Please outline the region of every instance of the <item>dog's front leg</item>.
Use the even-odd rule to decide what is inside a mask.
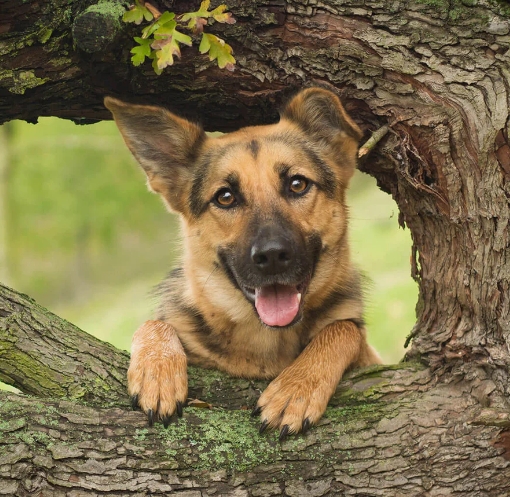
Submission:
[[[352,321],[337,321],[322,329],[311,341],[294,362],[280,373],[278,377],[270,383],[259,399],[256,407],[253,411],[254,415],[260,413],[262,422],[260,432],[264,431],[267,427],[280,429],[280,438],[283,439],[288,434],[305,431],[320,419],[345,370],[359,358],[365,339],[361,330]]]
[[[139,406],[147,413],[149,425],[153,424],[154,420],[161,419],[166,427],[170,423],[170,418],[175,411],[182,417],[182,407],[186,401],[188,388],[187,379],[187,362],[185,352],[179,339],[173,327],[165,322],[150,320],[141,325],[133,336],[130,365],[128,372],[128,391],[132,398],[133,407]]]

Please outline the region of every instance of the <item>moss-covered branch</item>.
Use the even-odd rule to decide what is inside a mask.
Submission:
[[[420,495],[433,486],[446,493],[458,488],[498,488],[498,492],[510,492],[508,463],[500,456],[506,439],[500,435],[501,423],[491,422],[486,410],[481,414],[471,395],[474,390],[480,395],[491,393],[490,381],[480,375],[475,381],[438,384],[427,368],[411,363],[352,372],[344,378],[319,425],[304,436],[293,437],[280,444],[276,433],[258,434],[258,420],[250,417],[250,409],[266,383],[230,378],[219,372],[190,368],[190,395],[210,403],[213,407],[186,407],[183,419],[175,419],[166,431],[160,423],[149,429],[143,413],[129,410],[124,381],[128,355],[90,336],[36,304],[33,300],[5,287],[0,287],[0,378],[37,397],[0,392],[0,492],[18,496],[37,489],[56,495],[74,490],[83,495],[138,495],[143,494],[160,495],[197,488],[209,494],[264,495],[335,495],[361,492],[367,495]],[[192,489],[188,496],[200,495]]]
[[[28,297],[4,286],[0,285],[0,380],[16,387],[26,393],[42,397],[64,397],[70,399],[82,399],[94,403],[117,402],[128,401],[125,389],[125,379],[128,363],[128,354],[100,341],[50,312]]]

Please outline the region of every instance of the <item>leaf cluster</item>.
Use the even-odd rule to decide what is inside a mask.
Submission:
[[[151,59],[154,71],[159,75],[166,67],[174,64],[174,57],[181,57],[181,45],[191,46],[193,42],[193,37],[186,34],[180,30],[188,30],[195,37],[201,36],[199,50],[200,54],[208,54],[211,61],[216,60],[219,67],[232,71],[236,61],[232,54],[232,47],[222,39],[212,34],[203,31],[210,21],[231,24],[236,23],[231,13],[227,12],[227,5],[221,5],[210,11],[210,0],[203,0],[198,10],[177,16],[172,12],[166,11],[161,13],[151,4],[142,0],[135,0],[135,4],[123,15],[123,22],[139,25],[143,22],[150,22],[141,30],[141,36],[133,37],[137,45],[131,49],[133,65],[138,66],[145,62],[146,58]]]

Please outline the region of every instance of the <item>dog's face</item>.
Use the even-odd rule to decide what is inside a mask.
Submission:
[[[160,108],[129,105],[107,97],[105,104],[112,112],[128,146],[145,170],[150,188],[161,195],[168,206],[182,215],[190,266],[196,267],[196,272],[222,279],[236,291],[253,310],[264,324],[271,327],[287,327],[299,322],[307,305],[327,291],[331,273],[342,267],[341,255],[348,247],[345,238],[346,224],[345,189],[355,169],[357,146],[361,131],[345,112],[337,97],[329,91],[313,88],[298,93],[287,105],[278,124],[245,128],[218,138],[207,137],[201,128]]]

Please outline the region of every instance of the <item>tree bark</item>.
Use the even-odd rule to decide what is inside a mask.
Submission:
[[[60,491],[70,485],[78,492],[124,494],[176,491],[242,495],[328,495],[342,492],[363,495],[507,495],[509,477],[507,452],[510,442],[508,414],[510,323],[510,182],[510,6],[499,0],[422,0],[415,2],[380,0],[356,0],[228,2],[238,22],[234,25],[216,27],[234,48],[238,63],[233,74],[221,71],[190,49],[183,50],[183,59],[158,78],[147,65],[136,69],[128,63],[133,29],[115,21],[120,15],[117,2],[99,20],[96,8],[88,25],[102,28],[86,32],[90,1],[18,1],[0,0],[0,119],[35,119],[42,115],[56,115],[84,123],[109,117],[100,102],[105,94],[165,105],[187,116],[199,116],[208,130],[226,130],[276,119],[276,105],[297,85],[323,83],[337,90],[355,121],[367,132],[388,125],[390,132],[361,164],[398,203],[401,223],[409,228],[413,238],[412,273],[419,285],[417,321],[408,358],[426,365],[426,369],[403,365],[401,369],[377,370],[350,378],[347,393],[334,397],[346,407],[329,409],[323,424],[306,436],[278,445],[271,434],[260,439],[239,402],[229,407],[208,394],[211,382],[204,382],[200,396],[225,410],[190,410],[178,431],[144,430],[141,416],[111,407],[103,411],[77,404],[49,402],[60,431],[54,432],[80,455],[58,458],[50,453],[55,439],[39,442],[39,435],[30,438],[30,399],[20,398],[9,423],[24,418],[25,426],[8,430],[9,450],[0,453],[0,475],[23,496],[31,477]],[[18,311],[2,317],[1,378],[38,394],[32,368],[62,374],[41,391],[45,395],[79,398],[96,404],[121,402],[121,397],[108,397],[107,382],[116,380],[120,392],[127,359],[106,359],[107,347],[94,342],[83,346],[100,354],[94,366],[82,364],[84,378],[75,372],[82,361],[74,334],[57,360],[26,367],[32,339],[21,339],[23,354],[16,347],[18,333],[44,328],[45,318],[31,322],[32,310],[17,319]],[[64,414],[71,409],[83,410],[85,431],[116,444],[105,452],[82,439]],[[174,9],[180,12],[195,8],[193,2],[178,1]],[[244,390],[222,378],[225,391]],[[226,426],[241,427],[233,432],[220,431]],[[210,471],[215,460],[221,474]],[[13,456],[19,442],[22,457]]]

